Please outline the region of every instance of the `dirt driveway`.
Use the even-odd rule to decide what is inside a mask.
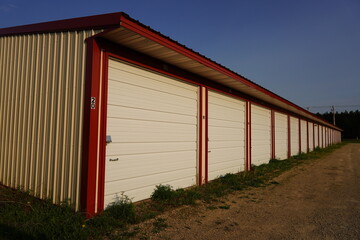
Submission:
[[[201,204],[195,207],[183,207],[166,213],[159,217],[166,220],[160,224],[168,226],[157,234],[154,230],[159,221],[152,220],[142,224],[141,229],[146,229],[140,234],[146,239],[182,239],[187,240],[194,239],[198,240],[203,239],[299,239],[360,239],[360,144],[349,144],[325,157],[295,168],[275,179],[279,184],[272,185],[267,187],[247,190],[233,194],[216,203],[208,204]]]

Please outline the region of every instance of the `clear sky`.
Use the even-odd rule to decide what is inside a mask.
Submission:
[[[340,105],[360,105],[360,0],[206,0],[97,0],[71,0],[0,0],[0,28],[54,20],[123,11],[143,23],[221,64],[302,107]],[[314,108],[310,111],[325,111],[329,109]]]

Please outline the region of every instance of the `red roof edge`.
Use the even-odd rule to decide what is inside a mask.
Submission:
[[[98,15],[62,20],[46,22],[19,26],[0,29],[0,36],[16,35],[34,33],[44,33],[66,31],[82,30],[93,29],[106,29],[120,26],[120,20],[121,16],[128,16],[122,12],[117,12],[113,13]]]
[[[319,122],[326,123],[333,128],[340,130],[341,129],[312,113],[286,99],[267,89],[245,77],[203,55],[200,53],[195,51],[163,34],[140,22],[132,18],[125,13],[121,19],[121,25],[157,42],[174,50],[182,54],[191,58],[196,61],[222,73],[240,82],[265,94],[299,110],[304,113],[308,114],[319,120]]]

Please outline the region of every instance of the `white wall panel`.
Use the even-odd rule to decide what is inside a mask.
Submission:
[[[110,60],[109,65],[107,132],[112,138],[113,142],[107,145],[106,155],[105,186],[105,207],[111,202],[115,200],[116,195],[123,193],[135,201],[149,198],[157,184],[170,184],[175,188],[186,187],[196,184],[197,164],[197,157],[198,87],[169,77],[121,62]]]
[[[286,114],[275,112],[275,158],[278,159],[285,159],[287,158],[288,146],[288,118]]]
[[[300,121],[301,127],[301,152],[306,153],[307,153],[307,143],[308,139],[307,134],[307,121],[303,120]]]
[[[227,173],[236,173],[244,170],[245,166],[245,102],[222,94],[211,91],[209,91],[208,96],[208,157],[208,180],[211,180]]]
[[[251,146],[252,164],[256,165],[260,165],[264,163],[268,163],[271,157],[271,110],[252,104],[251,107]]]
[[[290,117],[290,130],[291,148],[291,156],[298,155],[299,153],[299,119],[294,117]]]

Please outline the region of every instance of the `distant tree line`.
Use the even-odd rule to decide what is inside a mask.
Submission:
[[[342,133],[342,138],[345,139],[360,139],[360,110],[355,110],[357,111],[353,111],[347,112],[349,111],[339,112],[341,113],[336,112],[335,117],[336,121],[335,122],[337,127],[338,127],[344,130]],[[333,123],[333,113],[327,112],[326,113],[320,114],[321,113],[316,113],[316,115],[322,118],[330,123]]]

